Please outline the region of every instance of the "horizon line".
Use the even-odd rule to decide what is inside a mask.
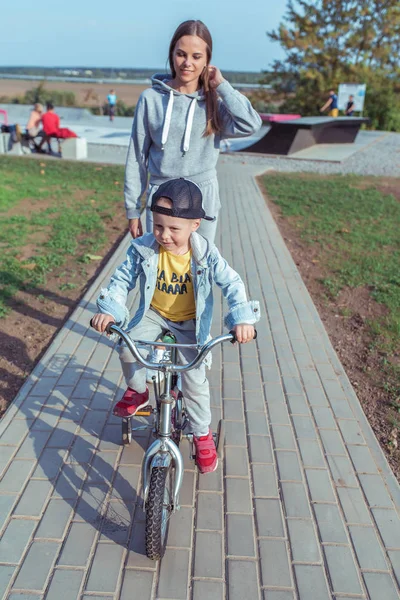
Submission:
[[[85,65],[81,66],[73,65],[56,65],[50,66],[22,64],[20,65],[0,65],[0,69],[5,68],[23,68],[58,69],[97,69],[120,70],[142,70],[158,72],[164,72],[165,69],[158,67],[118,67],[96,66]],[[223,71],[229,72],[252,73],[262,73],[265,71],[263,69],[257,70],[252,71],[239,69],[237,70],[220,67]]]

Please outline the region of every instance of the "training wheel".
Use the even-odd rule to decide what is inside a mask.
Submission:
[[[131,418],[123,418],[122,421],[122,441],[124,445],[128,445],[131,443],[132,439],[132,429]]]
[[[222,459],[224,454],[225,429],[225,425],[224,420],[220,419],[218,425],[216,435],[216,440],[215,440],[218,457]]]

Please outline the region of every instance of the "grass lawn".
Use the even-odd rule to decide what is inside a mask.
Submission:
[[[372,184],[368,185],[364,178],[352,176],[323,178],[309,176],[279,175],[264,177],[268,194],[298,230],[303,241],[310,245],[319,245],[320,259],[330,272],[322,281],[328,294],[333,298],[345,286],[352,288],[366,286],[375,300],[388,308],[387,316],[370,323],[372,330],[380,336],[379,342],[390,352],[400,351],[400,201],[391,194],[387,194]]]
[[[127,231],[127,226],[122,193],[124,174],[124,167],[51,160],[1,156],[0,161],[0,413],[8,406],[40,357],[97,274],[103,267],[113,249]]]
[[[106,244],[108,236],[107,228],[117,214],[123,215],[122,187],[124,167],[116,166],[106,167],[78,162],[74,163],[54,161],[24,160],[8,157],[1,157],[0,165],[0,318],[10,311],[10,302],[17,293],[29,286],[45,286],[48,274],[60,269],[69,261],[74,261],[75,268],[69,268],[68,281],[60,280],[59,291],[64,291],[76,287],[75,277],[86,263],[100,259],[99,250]]]
[[[292,174],[274,173],[263,176],[262,183],[276,217],[294,258],[319,309],[331,338],[335,335],[335,320],[324,314],[324,306],[328,306],[337,323],[347,321],[346,339],[345,343],[359,343],[353,317],[362,314],[362,303],[369,305],[366,318],[360,319],[365,347],[362,354],[368,358],[356,366],[358,374],[348,373],[351,380],[359,380],[359,374],[365,374],[366,392],[364,407],[367,413],[377,396],[382,395],[382,402],[376,408],[377,420],[385,416],[388,428],[395,428],[400,434],[400,179],[351,176],[320,176],[312,174]],[[349,365],[354,364],[356,354],[351,346],[347,349]],[[347,371],[345,357],[346,347],[340,355]],[[391,442],[387,435],[388,451]],[[298,240],[291,246],[290,242]]]

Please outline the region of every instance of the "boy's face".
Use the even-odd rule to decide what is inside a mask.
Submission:
[[[153,232],[156,239],[161,246],[166,250],[174,254],[182,254],[188,251],[190,246],[189,241],[191,233],[197,230],[200,225],[201,219],[188,219],[180,218],[153,212]],[[157,202],[157,206],[162,206],[168,208],[172,208],[172,203],[169,199],[161,198]]]

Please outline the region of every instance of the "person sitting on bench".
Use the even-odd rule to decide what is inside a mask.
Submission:
[[[46,102],[46,113],[43,114],[41,118],[44,134],[45,134],[39,146],[40,151],[45,142],[47,142],[49,152],[52,153],[51,145],[51,141],[50,141],[52,137],[57,138],[58,144],[58,151],[61,152],[60,142],[58,137],[58,133],[60,126],[60,119],[58,115],[54,112],[54,105],[50,102]]]
[[[46,105],[47,111],[42,117],[42,123],[45,136],[39,147],[40,150],[45,141],[47,142],[50,154],[52,151],[50,142],[51,138],[56,138],[58,142],[58,151],[61,155],[61,148],[60,139],[75,138],[79,137],[69,128],[60,128],[60,117],[54,112],[54,106],[51,102],[47,102]]]
[[[40,103],[35,103],[33,109],[30,114],[26,127],[25,134],[25,139],[29,142],[33,143],[35,149],[38,150],[39,144],[35,140],[35,138],[43,138],[45,134],[41,127],[42,123],[43,105]]]

